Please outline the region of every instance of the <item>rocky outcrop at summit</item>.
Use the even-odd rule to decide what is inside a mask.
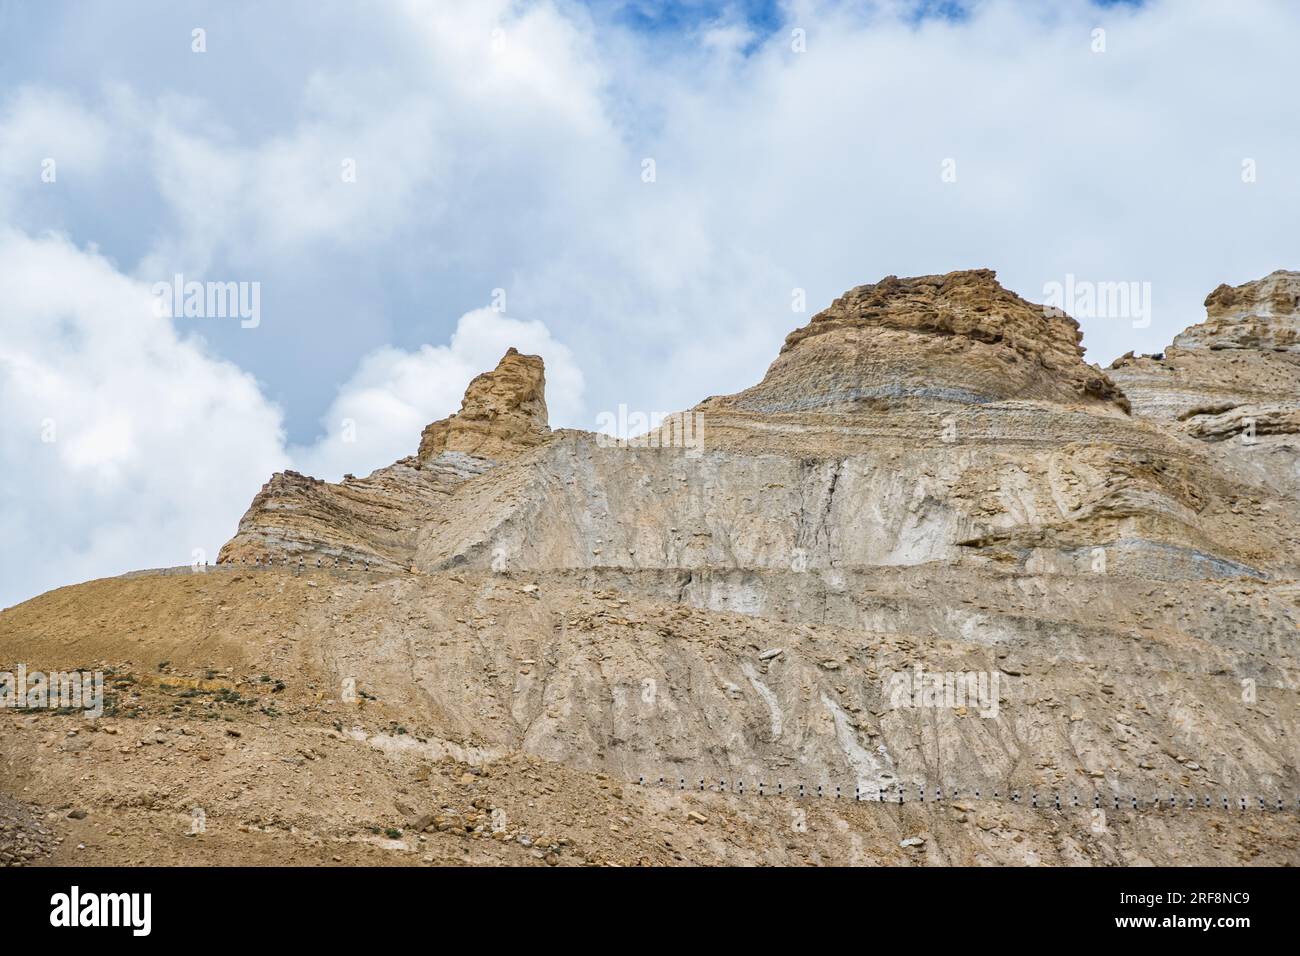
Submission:
[[[521,451],[544,443],[550,434],[545,396],[544,363],[538,355],[522,355],[512,346],[494,370],[477,376],[468,386],[459,413],[428,425],[421,436],[417,458],[421,462],[427,462],[448,451],[499,461],[513,457]]]
[[[1220,474],[1248,476],[1251,482],[1293,499],[1300,496],[1300,272],[1280,271],[1236,287],[1221,285],[1206,298],[1207,320],[1182,331],[1163,354],[1138,356],[1129,353],[1115,361],[1108,372],[1130,397],[1137,416],[1159,422],[1163,432],[1185,436],[1201,446]],[[1291,525],[1297,508],[1290,506],[1284,526]],[[1294,538],[1282,547],[1296,549]]]
[[[425,427],[417,453],[360,479],[349,476],[337,485],[290,471],[274,475],[255,498],[240,523],[237,535],[220,551],[219,562],[302,561],[313,566],[318,561],[351,563],[383,570],[410,570],[419,535],[457,485],[549,438],[544,391],[544,363],[539,356],[523,355],[510,347],[494,371],[481,374],[469,384],[459,413]]]
[[[1205,323],[1190,328],[1175,338],[1173,345],[1178,348],[1240,349],[1300,353],[1300,272],[1278,270],[1264,278],[1233,287],[1222,284],[1205,299],[1208,317]]]
[[[1128,394],[1138,415],[1168,422],[1197,437],[1215,440],[1240,431],[1241,420],[1253,419],[1268,432],[1295,432],[1293,412],[1300,410],[1300,272],[1278,271],[1264,278],[1235,287],[1221,285],[1206,298],[1207,320],[1182,331],[1163,354],[1135,356],[1131,352],[1115,361],[1107,372]]]
[[[734,406],[767,413],[829,408],[844,412],[861,403],[880,408],[916,399],[972,405],[1013,399],[1129,408],[1124,395],[1099,368],[1084,363],[1080,329],[1073,319],[1032,304],[999,285],[992,270],[975,270],[901,279],[894,276],[850,290],[789,337],[762,383],[735,396]]]

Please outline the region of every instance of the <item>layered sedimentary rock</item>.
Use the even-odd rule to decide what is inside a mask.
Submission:
[[[1207,321],[1187,330],[1175,339],[1174,345],[1181,348],[1252,349],[1264,352],[1300,352],[1300,273],[1279,270],[1264,278],[1233,287],[1221,283],[1206,299]]]
[[[663,568],[695,572],[789,570],[795,555],[809,568],[831,570],[957,562],[973,568],[1086,573],[1094,566],[1159,579],[1269,575],[1271,567],[1295,568],[1296,522],[1269,520],[1289,512],[1249,470],[1226,468],[1218,456],[1168,430],[1129,415],[1125,395],[1105,374],[1083,362],[1073,321],[1048,315],[998,286],[991,272],[982,271],[878,283],[855,290],[790,337],[762,383],[735,395],[708,399],[689,413],[702,419],[703,448],[608,448],[586,433],[567,433],[528,457],[528,467],[503,470],[463,489],[464,508],[421,534],[415,563],[425,571],[510,557],[527,568]]]
[[[460,413],[426,428],[417,456],[339,486],[281,474],[261,493],[223,554],[363,554],[386,574],[359,581],[269,573],[100,582],[32,601],[0,629],[0,656],[27,634],[53,641],[69,655],[104,654],[78,607],[142,606],[145,599],[196,609],[203,657],[174,629],[147,630],[137,647],[203,668],[222,653],[261,673],[292,667],[319,694],[361,679],[370,711],[321,710],[322,727],[352,726],[347,739],[382,751],[405,773],[424,758],[491,764],[520,753],[594,776],[598,788],[640,779],[808,782],[895,793],[921,785],[1102,795],[1246,794],[1294,801],[1300,782],[1295,742],[1300,731],[1300,496],[1292,415],[1296,398],[1293,272],[1210,294],[1210,320],[1183,333],[1162,357],[1122,360],[1106,373],[1084,362],[1077,326],[1001,288],[990,271],[880,281],[851,291],[790,336],[761,382],[735,395],[708,397],[652,442],[615,445],[589,432],[547,429],[541,361],[513,353],[471,384]],[[933,853],[964,862],[1015,862],[1019,845],[1058,862],[1246,861],[1266,851],[1247,842],[1206,840],[1195,818],[1104,817],[1012,826],[934,821]],[[931,704],[911,693],[932,675],[983,675],[992,699]],[[1264,820],[1274,859],[1300,862],[1294,822]],[[759,826],[731,859],[776,858],[802,843],[768,842]],[[1252,443],[1234,431],[1236,414],[1255,419]],[[719,796],[719,812],[740,812],[738,798]],[[875,846],[857,819],[843,830]],[[408,800],[403,782],[376,799]]]
[[[1112,404],[1127,411],[1126,398],[1097,367],[1084,364],[1078,323],[1067,316],[1052,316],[999,285],[991,269],[903,279],[892,277],[848,291],[802,328],[791,333],[763,382],[731,399],[736,407],[770,413],[914,399],[973,403],[1018,399]]]
[[[353,563],[388,570],[409,570],[421,527],[458,484],[487,470],[493,463],[456,452],[445,452],[423,462],[412,456],[358,479],[348,475],[341,483],[331,483],[292,471],[275,474],[262,488],[239,523],[237,535],[221,549],[218,563],[299,562]]]
[[[718,610],[968,641],[974,633],[1017,647],[1057,621],[1068,631],[1088,623],[1092,647],[1118,654],[1144,614],[1151,585],[1215,587],[1295,578],[1300,536],[1294,489],[1278,472],[1295,466],[1294,447],[1275,446],[1276,468],[1197,439],[1188,425],[1131,409],[1121,385],[1083,359],[1076,323],[1023,301],[982,271],[884,281],[853,290],[791,335],[761,383],[736,395],[710,398],[688,413],[703,444],[614,447],[585,431],[550,433],[536,411],[544,406],[540,361],[509,352],[497,370],[471,382],[461,413],[427,428],[417,460],[392,467],[422,475],[457,450],[492,448],[506,463],[471,457],[438,483],[419,478],[427,497],[380,529],[353,515],[343,523],[323,503],[358,483],[313,488],[298,511],[324,528],[294,544],[374,554],[427,575],[469,570],[538,574],[582,573],[593,583]],[[1180,338],[1211,355],[1244,364],[1274,360],[1288,333],[1261,320],[1288,316],[1276,275],[1241,292],[1212,294],[1214,331],[1190,330]],[[1293,621],[1260,616],[1252,637],[1217,635],[1248,657],[1253,641],[1284,647]],[[251,508],[241,535],[266,546],[283,491]],[[1048,607],[995,593],[1004,579],[1029,586]],[[944,596],[914,593],[941,575],[947,582]],[[1289,680],[1290,656],[1272,678]],[[1174,633],[1193,625],[1163,621]],[[971,602],[988,612],[972,619]]]
[[[544,443],[550,434],[545,396],[544,364],[539,356],[522,355],[512,346],[494,370],[477,376],[468,386],[459,413],[428,425],[421,436],[417,459],[423,463],[447,451],[493,460],[505,460],[525,449]]]
[[[1203,445],[1207,454],[1223,474],[1246,475],[1261,486],[1272,488],[1293,499],[1300,493],[1300,289],[1300,272],[1277,271],[1264,278],[1235,287],[1221,285],[1206,298],[1207,319],[1177,335],[1163,354],[1151,356],[1124,355],[1107,371],[1131,398],[1137,415],[1159,421],[1166,431],[1188,437]]]
[[[459,413],[425,427],[417,453],[360,479],[348,476],[338,485],[289,471],[274,475],[256,496],[240,523],[238,534],[222,550],[218,561],[235,563],[265,560],[352,562],[376,568],[409,570],[420,530],[433,520],[444,500],[460,483],[548,439],[550,432],[544,395],[544,369],[541,357],[525,355],[510,347],[495,370],[478,375],[468,387]]]
[[[1274,420],[1300,408],[1300,272],[1277,271],[1262,279],[1236,287],[1221,285],[1206,298],[1207,320],[1178,334],[1163,354],[1152,356],[1126,355],[1115,361],[1107,373],[1126,390],[1139,415],[1184,423],[1183,429],[1194,433],[1206,420],[1237,409],[1258,411],[1268,431],[1287,431],[1272,426]],[[1211,428],[1202,430],[1198,437],[1212,438],[1228,433],[1222,428]]]

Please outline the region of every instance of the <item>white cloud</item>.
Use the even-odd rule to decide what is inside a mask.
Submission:
[[[95,183],[104,162],[110,141],[108,125],[75,98],[57,91],[25,86],[14,91],[0,112],[0,217],[13,216],[20,203],[29,206],[41,196],[40,189],[51,190],[58,181],[84,188]]]
[[[556,342],[541,322],[515,320],[484,308],[463,316],[449,345],[407,352],[385,348],[366,357],[334,401],[327,421],[354,420],[358,442],[342,443],[337,430],[310,446],[286,449],[280,414],[250,375],[208,353],[199,340],[179,337],[171,318],[157,316],[150,284],[123,276],[103,257],[77,248],[61,235],[36,238],[0,226],[0,405],[6,416],[0,435],[0,542],[0,607],[62,584],[137,568],[188,564],[198,552],[211,561],[262,483],[275,471],[290,467],[335,480],[345,471],[362,473],[414,452],[422,426],[455,410],[470,378],[495,365],[510,344],[547,359],[550,401],[569,414],[581,401],[582,377],[566,347]]]
[[[103,257],[80,250],[59,235],[35,238],[0,227],[0,404],[6,419],[0,434],[0,470],[5,494],[0,519],[0,606],[60,584],[137,567],[191,563],[194,549],[204,549],[211,558],[261,483],[285,464],[279,412],[265,400],[251,376],[176,335],[169,320],[155,317],[149,287],[120,275]]]
[[[297,112],[284,127],[258,141],[243,141],[198,101],[169,94],[150,106],[120,92],[116,99],[126,121],[142,127],[149,143],[151,171],[180,229],[162,238],[138,271],[143,275],[166,275],[177,267],[204,273],[216,258],[240,270],[298,256],[315,243],[346,250],[389,240],[417,225],[435,233],[435,246],[445,256],[463,255],[464,235],[495,229],[535,207],[526,187],[530,181],[547,190],[590,189],[590,175],[620,147],[617,134],[602,108],[601,94],[607,79],[588,29],[561,15],[550,3],[519,6],[506,0],[431,6],[417,0],[395,0],[384,7],[392,28],[401,38],[401,70],[386,64],[368,70],[314,71],[302,90]],[[476,200],[483,189],[497,194],[499,218],[483,218]]]
[[[161,239],[138,271],[143,275],[166,275],[176,262],[193,272],[205,272],[216,258],[243,270],[301,254],[308,243],[330,243],[345,250],[384,239],[415,213],[414,190],[437,179],[433,118],[423,103],[396,101],[385,90],[382,107],[359,115],[348,107],[347,82],[317,77],[307,99],[321,105],[303,107],[308,114],[295,128],[253,145],[235,141],[226,130],[213,130],[211,122],[190,104],[162,103],[148,122],[152,172],[180,230]]]
[[[1300,78],[1300,6],[1288,2],[1150,3],[1140,7],[985,0],[962,23],[912,20],[913,3],[786,3],[781,27],[762,40],[732,12],[687,33],[640,37],[572,3],[494,1],[457,5],[395,0],[371,6],[362,25],[351,7],[312,6],[311,28],[276,46],[276,70],[239,60],[232,26],[252,38],[292,27],[293,7],[277,4],[215,19],[208,58],[189,56],[94,98],[62,91],[99,89],[101,64],[88,56],[60,63],[57,32],[46,58],[60,66],[0,101],[0,215],[34,236],[57,225],[77,244],[7,232],[0,261],[0,384],[12,426],[0,435],[5,540],[50,560],[6,565],[0,598],[90,573],[187,559],[189,547],[220,544],[262,480],[287,461],[326,477],[365,471],[412,452],[421,426],[456,409],[466,382],[512,345],[547,356],[552,423],[593,427],[599,410],[671,411],[758,380],[787,332],[849,287],[878,278],[986,266],[1029,299],[1063,277],[1152,282],[1153,324],[1144,330],[1119,320],[1084,321],[1090,359],[1158,349],[1202,315],[1201,300],[1212,287],[1295,266],[1294,224],[1300,217],[1300,126],[1286,122]],[[210,347],[177,338],[174,326],[123,323],[141,289],[117,272],[149,282],[174,275],[264,282],[268,317],[253,338],[210,336]],[[450,322],[498,285],[509,291],[511,314],[546,318],[546,327],[471,311],[444,347]],[[151,63],[158,35],[115,32],[123,62]],[[228,102],[207,77],[242,70],[274,88],[259,102],[232,78]],[[114,10],[79,11],[75,36],[103,34]],[[60,188],[39,186],[39,159],[59,158]],[[32,445],[44,417],[61,421],[55,447]],[[266,394],[281,397],[296,428],[292,447]],[[333,362],[328,377],[297,357],[305,343]],[[267,390],[215,355],[218,348],[259,372]],[[342,418],[357,422],[356,443],[338,441]],[[340,163],[357,159],[357,183],[341,182]],[[1107,29],[1106,53],[1092,53],[1092,29]],[[808,312],[791,312],[793,288],[805,289]],[[793,26],[806,30],[806,53],[790,49]],[[1257,162],[1258,182],[1240,181],[1245,158]],[[956,160],[957,182],[940,180],[943,159]],[[642,182],[642,159],[655,159],[657,181]],[[84,252],[99,242],[121,267]]]

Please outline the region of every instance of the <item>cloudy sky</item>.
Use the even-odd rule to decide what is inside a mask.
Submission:
[[[414,452],[422,425],[455,410],[467,381],[513,345],[546,357],[552,425],[593,428],[601,410],[673,411],[756,382],[788,333],[845,289],[881,278],[988,266],[1025,298],[1041,302],[1048,282],[1150,282],[1150,324],[1127,316],[1082,317],[1089,360],[1105,364],[1126,350],[1156,351],[1200,316],[1211,288],[1300,265],[1300,130],[1294,104],[1300,84],[1300,5],[1286,0],[1099,2],[1092,0],[598,3],[410,0],[97,4],[0,0],[0,607],[83,578],[213,557],[264,480],[285,467],[329,478],[368,471]],[[154,290],[177,276],[204,283],[257,283],[257,318],[169,315]]]

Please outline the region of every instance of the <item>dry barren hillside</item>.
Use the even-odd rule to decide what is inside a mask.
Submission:
[[[411,438],[416,455],[336,485],[289,472],[270,478],[214,567],[143,573],[60,589],[0,614],[0,668],[105,670],[110,700],[101,719],[40,709],[0,710],[0,862],[667,864],[1067,864],[1300,862],[1300,274],[1283,272],[1209,295],[1207,317],[1158,356],[1125,356],[1106,371],[1085,362],[1077,324],[1004,290],[989,270],[883,281],[851,290],[789,337],[762,382],[736,395],[711,397],[633,443],[548,426],[541,359],[514,352],[470,384],[461,411]]]

